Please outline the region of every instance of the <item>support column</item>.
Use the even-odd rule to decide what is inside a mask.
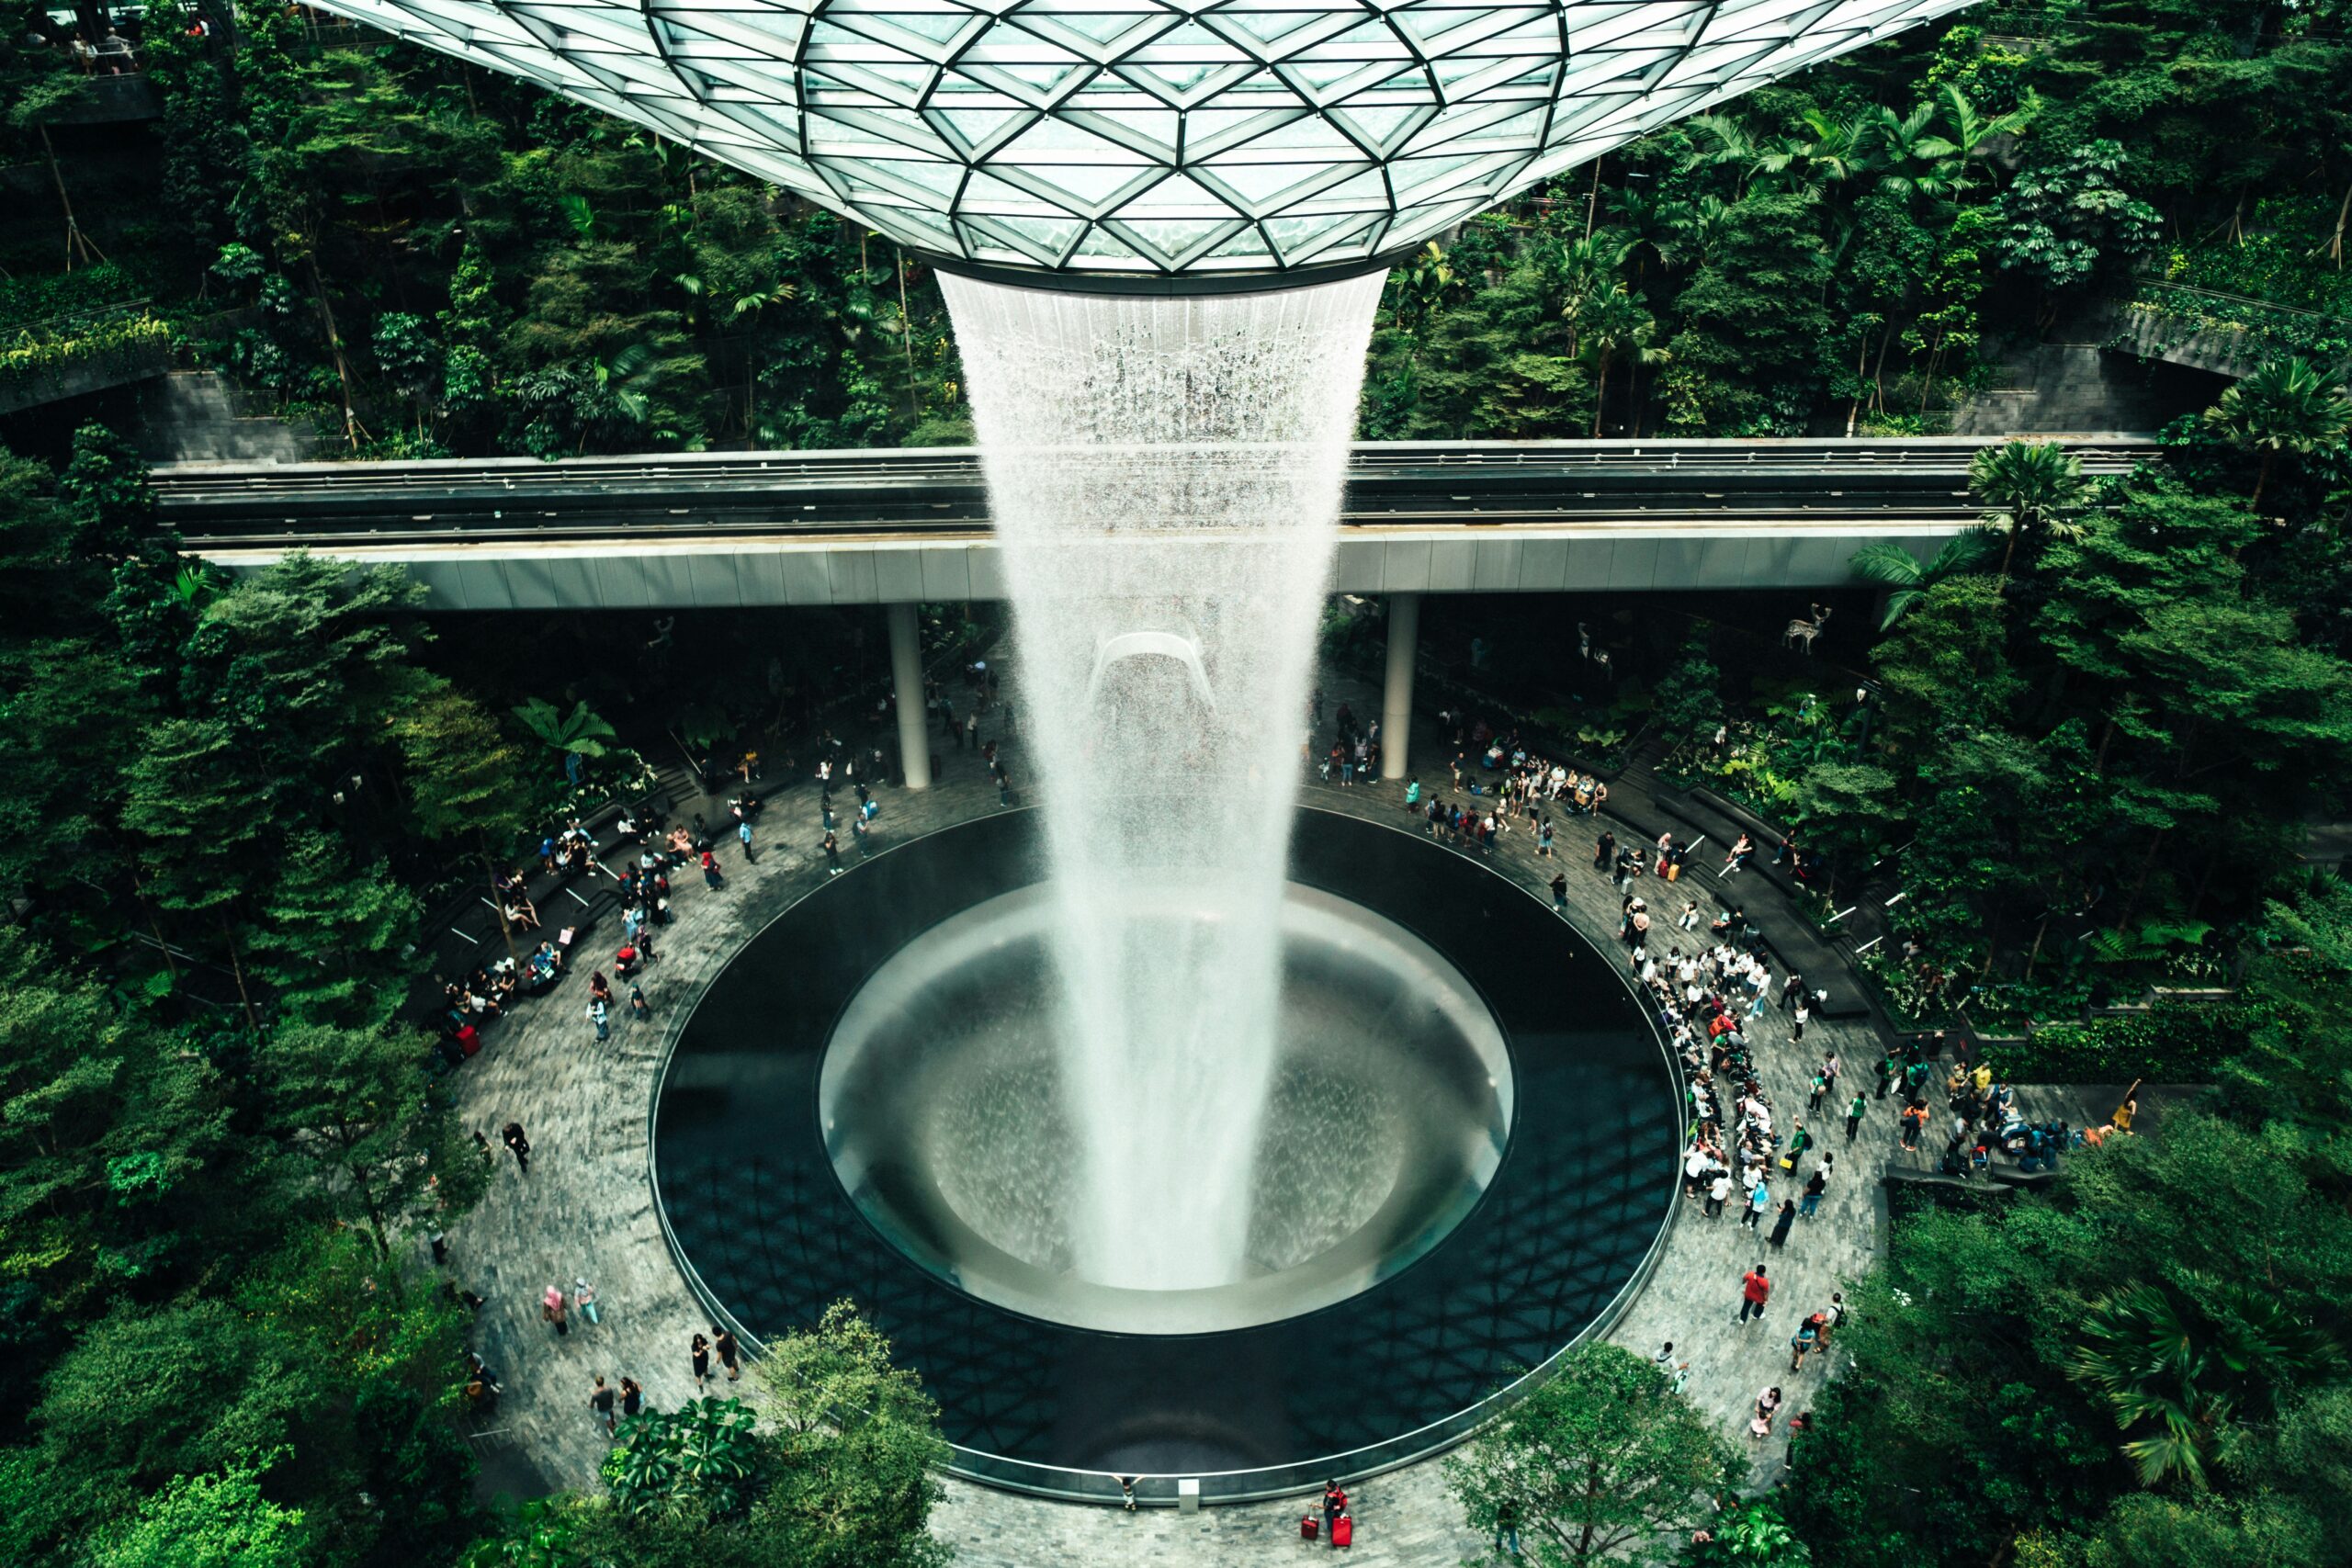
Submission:
[[[1387,596],[1386,664],[1382,708],[1381,777],[1394,782],[1407,777],[1416,668],[1420,593],[1393,593]]]
[[[892,603],[886,605],[902,773],[907,788],[926,790],[932,784],[931,757],[916,604]]]

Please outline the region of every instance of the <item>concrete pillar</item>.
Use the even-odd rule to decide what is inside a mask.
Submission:
[[[916,604],[893,602],[886,606],[897,716],[899,751],[905,784],[911,789],[927,789],[932,784],[931,756]]]
[[[1419,593],[1391,593],[1387,598],[1386,661],[1382,707],[1381,777],[1391,782],[1407,777],[1417,654]]]

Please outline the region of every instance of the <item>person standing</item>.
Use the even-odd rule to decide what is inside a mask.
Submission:
[[[609,1436],[616,1432],[616,1392],[607,1385],[605,1377],[600,1374],[594,1377],[593,1390],[588,1402],[592,1410],[592,1416],[601,1423]]]
[[[698,1389],[707,1387],[710,1368],[710,1345],[705,1336],[698,1332],[692,1337],[691,1352],[694,1377]]]
[[[739,1345],[730,1328],[718,1328],[714,1330],[714,1348],[721,1363],[727,1369],[729,1382],[740,1381]]]
[[[1866,1096],[1858,1091],[1852,1098],[1848,1107],[1846,1120],[1846,1139],[1849,1144],[1855,1138],[1863,1117],[1868,1101]]]
[[[1829,1304],[1817,1315],[1820,1320],[1819,1337],[1821,1347],[1826,1349],[1847,1312],[1841,1292],[1833,1292]]]
[[[553,1326],[559,1338],[568,1335],[569,1330],[567,1300],[560,1286],[549,1284],[542,1295],[542,1320]]]
[[[1516,1504],[1506,1496],[1497,1509],[1494,1545],[1496,1552],[1515,1557],[1521,1555]]]
[[[1819,1348],[1819,1325],[1815,1320],[1809,1318],[1802,1325],[1792,1341],[1792,1360],[1790,1370],[1792,1373],[1800,1372],[1806,1357]]]
[[[829,876],[836,876],[842,874],[843,868],[841,862],[836,835],[829,832],[824,837],[821,847],[827,861]]]
[[[1817,1168],[1807,1180],[1804,1190],[1799,1217],[1810,1219],[1816,1215],[1825,1192],[1828,1175],[1835,1156],[1830,1156],[1821,1168]]]
[[[1346,1495],[1336,1479],[1327,1480],[1322,1498],[1322,1506],[1324,1517],[1324,1536],[1327,1540],[1331,1540],[1332,1527],[1338,1517],[1347,1509],[1348,1502]]]
[[[1765,1264],[1760,1262],[1742,1277],[1742,1305],[1736,1322],[1743,1325],[1751,1319],[1761,1321],[1772,1288]]]
[[[700,866],[708,888],[714,890],[723,888],[724,878],[712,851],[707,848],[700,852]]]
[[[1717,1171],[1708,1189],[1704,1215],[1710,1220],[1717,1219],[1733,1192],[1736,1185],[1729,1170],[1724,1169]]]
[[[1788,1140],[1784,1156],[1787,1162],[1791,1181],[1802,1179],[1802,1163],[1805,1155],[1815,1145],[1815,1139],[1801,1118],[1795,1122]]]
[[[1593,869],[1605,874],[1610,872],[1616,859],[1616,843],[1613,830],[1604,830],[1598,839],[1593,862]]]
[[[1776,1251],[1783,1248],[1798,1215],[1798,1205],[1794,1200],[1784,1201],[1772,1230],[1768,1237],[1770,1246]]]
[[[606,1042],[609,1038],[608,1011],[605,1002],[600,998],[593,998],[586,1004],[586,1017],[594,1028],[596,1039],[599,1043]]]
[[[965,723],[965,738],[973,750],[977,751],[979,748],[978,730],[979,725],[978,710],[975,710],[967,716]]]
[[[1762,1215],[1770,1209],[1771,1197],[1767,1178],[1760,1170],[1748,1195],[1747,1206],[1743,1215],[1742,1224],[1751,1229],[1759,1227]]]
[[[515,1157],[519,1172],[526,1176],[531,1147],[521,1122],[510,1121],[502,1131],[502,1141]]]
[[[756,863],[753,849],[753,829],[750,821],[746,819],[739,823],[738,836],[747,865]]]
[[[1792,1043],[1802,1043],[1805,1026],[1810,1017],[1810,1009],[1806,998],[1801,995],[1792,1009],[1791,1039]]]
[[[633,1419],[643,1412],[643,1390],[631,1377],[623,1376],[620,1384],[621,1420]]]

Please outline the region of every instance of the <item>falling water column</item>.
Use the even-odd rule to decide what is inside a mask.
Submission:
[[[1260,1126],[1273,1065],[1281,948],[1278,919],[1315,649],[1366,344],[1383,279],[1377,275],[1273,293],[1159,298],[1068,294],[943,276],[975,412],[1011,603],[1030,769],[1045,798],[1048,869],[1060,908],[1051,951],[1059,987],[1063,1111],[1082,1141],[1070,1238],[1080,1274],[1102,1283],[1150,1290],[1211,1286],[1243,1277]]]

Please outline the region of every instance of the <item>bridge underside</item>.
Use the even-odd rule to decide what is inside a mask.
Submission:
[[[707,608],[991,600],[1006,598],[1000,553],[989,536],[904,543],[833,538],[633,544],[625,539],[529,545],[339,547],[319,551],[360,563],[398,562],[429,591],[431,608],[458,611]],[[1867,542],[1890,539],[1927,558],[1963,526],[1955,520],[1786,526],[1767,535],[1750,526],[1600,525],[1539,534],[1517,527],[1483,538],[1457,526],[1442,536],[1345,536],[1338,547],[1332,587],[1338,592],[1522,592],[1826,587],[1849,582],[1849,558]],[[286,553],[282,548],[198,545],[193,547],[212,563],[236,572],[255,571]]]

